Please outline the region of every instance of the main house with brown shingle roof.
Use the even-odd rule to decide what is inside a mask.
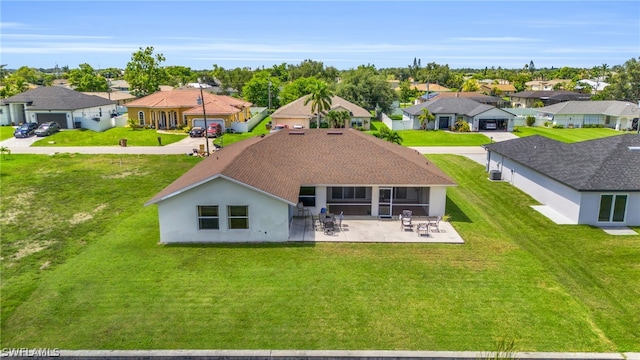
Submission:
[[[311,102],[303,104],[310,95],[306,95],[292,102],[281,107],[271,115],[273,124],[281,124],[286,125],[290,128],[295,128],[299,127],[306,128],[310,128],[312,123],[316,122],[317,116],[313,112],[311,108]],[[362,127],[367,130],[370,130],[371,113],[365,109],[342,98],[337,96],[331,96],[331,106],[329,111],[346,111],[350,113],[352,119],[344,126],[348,128]],[[321,123],[325,117],[321,115]]]
[[[175,128],[181,125],[192,127],[197,126],[204,127],[205,120],[203,106],[198,102],[202,94],[204,98],[204,109],[206,113],[207,124],[215,123],[220,124],[223,130],[231,127],[233,122],[245,122],[251,118],[250,108],[252,104],[244,100],[222,95],[216,95],[206,92],[202,92],[198,89],[187,89],[183,90],[161,91],[127,103],[129,119],[136,119],[137,124],[149,126],[159,129]]]
[[[391,217],[406,209],[412,210],[414,215],[438,216],[445,214],[446,188],[457,185],[434,164],[417,151],[382,140],[354,129],[314,129],[292,130],[285,129],[265,136],[250,138],[218,150],[149,200],[145,205],[158,204],[160,243],[190,242],[275,242],[288,240],[290,224],[300,201],[313,214],[319,213],[322,208],[328,208],[332,213],[378,217]]]

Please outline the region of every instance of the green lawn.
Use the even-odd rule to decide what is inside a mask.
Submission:
[[[15,128],[11,126],[0,126],[0,141],[12,138],[15,130]]]
[[[224,134],[222,138],[215,141],[218,144],[222,143],[225,146],[244,139],[269,133],[269,130],[267,130],[265,125],[272,119],[268,116],[255,126],[250,132],[244,133]]]
[[[185,138],[189,134],[171,134],[159,133],[155,130],[151,129],[136,129],[120,127],[115,127],[102,132],[96,132],[84,129],[70,130],[65,130],[43,138],[35,142],[32,146],[118,146],[120,139],[127,139],[127,146],[158,146],[158,142],[157,138],[161,136],[162,146],[179,141]]]
[[[513,133],[520,137],[535,135],[541,135],[556,140],[567,143],[570,143],[623,134],[625,133],[611,129],[605,128],[588,128],[566,129],[557,129],[542,127],[519,127],[517,131]]]
[[[158,245],[157,208],[141,206],[145,201],[200,160],[184,156],[60,155],[53,156],[11,155],[2,162],[1,245],[2,347],[54,347],[70,349],[341,349],[492,350],[497,339],[516,339],[519,351],[640,351],[640,266],[640,236],[615,237],[588,226],[557,226],[531,209],[532,200],[508,184],[488,182],[483,167],[461,156],[435,155],[429,157],[460,184],[448,190],[447,210],[466,245],[404,244],[254,244],[171,246]]]
[[[401,130],[397,133],[403,138],[402,145],[405,146],[478,146],[492,142],[487,136],[477,133],[455,133],[447,131],[435,131],[431,130],[427,131],[423,130]],[[371,126],[371,130],[367,133],[372,133],[377,131],[382,127],[387,125],[380,121],[372,121]]]

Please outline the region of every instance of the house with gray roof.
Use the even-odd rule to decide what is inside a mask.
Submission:
[[[26,123],[35,123],[39,124],[52,121],[58,123],[61,129],[84,128],[96,131],[103,131],[115,126],[116,101],[92,95],[88,95],[66,88],[57,86],[40,87],[0,100],[3,116],[3,125]]]
[[[161,243],[190,242],[279,242],[288,240],[290,226],[299,202],[312,214],[317,214],[324,208],[335,214],[353,215],[376,218],[397,216],[404,210],[411,210],[415,216],[440,216],[445,214],[446,188],[457,185],[441,170],[417,151],[388,142],[354,129],[284,129],[261,137],[253,137],[222,148],[199,163],[148,201],[146,205],[157,204]]]
[[[605,100],[603,101],[569,101],[535,109],[540,117],[545,117],[555,125],[561,125],[565,127],[580,127],[598,125],[619,130],[626,130],[637,129],[640,112],[638,105],[630,102],[613,100]]]
[[[408,123],[411,129],[422,129],[419,118],[425,108],[436,117],[434,121],[427,124],[427,129],[448,129],[453,126],[458,119],[462,119],[468,123],[471,131],[490,130],[513,131],[513,124],[514,114],[491,105],[482,104],[470,99],[461,97],[448,97],[444,98],[437,98],[403,109],[403,122]],[[492,124],[495,126],[488,126]]]
[[[587,101],[591,99],[591,95],[565,90],[544,90],[536,91],[528,90],[526,91],[518,92],[511,95],[512,107],[519,107],[532,108],[539,100],[545,106],[546,106],[566,101]]]
[[[305,104],[306,99],[311,95],[306,95],[298,99],[277,109],[271,116],[273,124],[279,124],[286,125],[290,128],[310,128],[312,123],[317,122],[317,115],[313,113],[311,106],[311,102]],[[370,128],[371,113],[367,110],[353,103],[338,96],[331,96],[331,106],[329,111],[347,111],[350,115],[350,121],[345,124],[345,128],[356,128],[361,127],[367,130]],[[321,114],[320,121],[323,122],[325,114]]]
[[[507,181],[528,194],[543,205],[534,207],[557,222],[567,224],[587,224],[597,226],[640,226],[640,135],[631,133],[574,143],[564,143],[537,135],[484,145],[487,152],[487,167],[492,179]]]

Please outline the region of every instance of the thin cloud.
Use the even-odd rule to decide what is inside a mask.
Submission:
[[[519,37],[456,37],[451,40],[462,41],[487,42],[537,42],[542,41],[539,39]]]
[[[113,36],[101,36],[79,35],[58,35],[36,34],[3,34],[2,37],[9,40],[48,40],[46,41],[55,40],[70,40],[93,39],[113,39]]]

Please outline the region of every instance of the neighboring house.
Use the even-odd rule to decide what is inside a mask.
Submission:
[[[591,94],[596,94],[599,92],[603,91],[609,84],[605,82],[585,79],[581,80],[579,80],[577,86],[576,84],[576,89],[579,90],[585,87],[584,85],[588,85],[591,89]]]
[[[520,107],[529,108],[534,107],[534,104],[541,100],[544,106],[551,105],[561,102],[568,101],[587,101],[591,99],[591,95],[564,90],[559,90],[557,91],[525,91],[512,94],[511,97],[512,107]]]
[[[571,80],[565,79],[554,79],[552,80],[535,80],[527,82],[525,84],[527,90],[536,91],[552,91],[556,85],[561,84],[567,84],[571,83]]]
[[[497,107],[503,107],[508,103],[499,97],[486,95],[478,92],[446,92],[440,93],[430,94],[430,97],[424,96],[421,98],[422,102],[432,99],[449,98],[464,98],[472,100],[482,104],[485,104]]]
[[[83,92],[84,94],[89,95],[94,95],[106,99],[114,101],[119,105],[122,106],[131,101],[137,99],[134,95],[124,92]]]
[[[296,100],[277,109],[271,116],[273,124],[279,124],[288,125],[289,128],[299,127],[306,128],[310,128],[312,123],[316,123],[317,115],[312,112],[311,107],[311,102],[304,104],[309,95],[306,95]],[[337,96],[331,96],[331,106],[330,111],[346,111],[350,113],[351,118],[349,122],[343,125],[347,128],[354,128],[361,127],[369,131],[372,114],[369,111],[342,98]],[[325,121],[323,115],[320,116],[321,122]]]
[[[513,124],[514,114],[487,104],[482,104],[467,98],[460,97],[440,98],[436,97],[435,99],[407,108],[403,108],[403,121],[410,121],[413,129],[421,129],[419,117],[423,113],[423,108],[427,108],[435,117],[435,121],[427,125],[427,129],[448,129],[455,125],[456,121],[461,118],[468,123],[471,131],[488,130],[492,130],[513,131]],[[487,125],[490,124],[495,124],[495,128]]]
[[[202,102],[200,100],[201,93],[204,98],[204,108],[206,112],[207,125],[213,123],[220,124],[223,130],[231,128],[234,122],[245,122],[251,118],[250,108],[252,104],[244,100],[222,95],[216,95],[196,89],[188,89],[184,90],[162,91],[128,102],[127,106],[129,119],[136,119],[137,124],[149,126],[159,129],[172,129],[181,126],[187,126],[192,127],[197,126],[204,127],[205,119]]]
[[[569,101],[535,109],[538,113],[540,117],[545,117],[552,121],[554,125],[562,125],[565,127],[583,127],[586,125],[600,125],[618,130],[632,130],[633,124],[637,125],[640,112],[638,105],[628,102],[612,100],[604,101]]]
[[[427,93],[436,92],[449,92],[452,90],[448,88],[438,84],[426,83],[416,83],[411,86],[411,88],[418,91]]]
[[[487,171],[495,171],[502,178],[528,194],[565,220],[563,223],[603,226],[621,225],[640,226],[640,136],[636,134],[624,134],[599,139],[567,144],[537,135],[494,143],[484,146],[488,153]]]
[[[336,214],[367,216],[374,218],[396,216],[406,209],[412,210],[415,216],[440,216],[445,214],[446,188],[457,185],[435,165],[417,151],[382,140],[354,129],[315,129],[293,130],[286,129],[261,137],[253,137],[227,146],[217,151],[191,169],[148,201],[145,205],[157,204],[161,243],[192,242],[249,242],[288,241],[291,218],[297,214],[296,204],[302,203],[311,214],[318,214],[323,207]]]
[[[83,128],[100,132],[115,126],[115,121],[112,116],[116,111],[116,102],[96,96],[88,95],[60,86],[52,86],[50,87],[41,87],[18,94],[0,101],[7,113],[3,125],[23,123],[27,122],[40,124],[46,122],[53,121],[58,123],[62,129]]]
[[[110,80],[110,88],[114,91],[129,92],[130,88],[130,86],[128,82],[124,80]]]
[[[517,91],[513,84],[480,84],[480,88],[479,88],[478,92],[489,95],[491,94],[505,96],[509,96]]]

